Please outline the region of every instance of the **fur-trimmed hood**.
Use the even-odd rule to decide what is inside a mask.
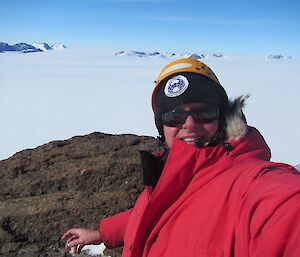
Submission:
[[[233,100],[229,100],[229,108],[226,117],[225,136],[224,140],[221,144],[230,151],[232,155],[237,156],[241,158],[250,158],[248,157],[269,161],[271,157],[271,151],[263,137],[257,129],[248,125],[244,114],[242,110],[246,103],[247,98],[249,98],[249,95],[243,95],[238,97]]]
[[[243,138],[247,133],[247,122],[242,110],[246,103],[247,98],[249,98],[249,95],[243,95],[238,97],[233,100],[229,100],[229,106],[227,114],[225,118],[226,118],[225,135],[226,138],[232,140],[230,139],[237,140]]]

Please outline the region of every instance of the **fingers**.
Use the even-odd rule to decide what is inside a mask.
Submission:
[[[68,239],[69,237],[75,235],[73,234],[77,235],[78,233],[77,234],[76,229],[71,229],[67,231],[61,238],[61,240]]]
[[[79,242],[79,238],[76,236],[74,235],[70,237],[69,238],[66,242],[66,244],[65,244],[67,248],[71,248],[67,246],[69,246],[69,245],[73,246],[74,240],[77,239],[76,242],[80,243]]]
[[[72,248],[74,253],[80,253],[83,248],[87,243],[92,242],[94,241],[92,240],[91,239],[91,231],[86,229],[74,228],[76,229],[71,229],[66,232],[61,238],[63,240],[67,240],[65,244],[65,248],[70,251]]]
[[[69,244],[67,249],[70,251],[72,248],[73,252],[73,253],[78,254],[81,252],[85,245],[86,244],[81,244],[73,242]]]
[[[69,238],[70,234],[70,231],[68,231],[61,237],[61,241],[62,240]]]
[[[72,236],[67,240],[65,246],[66,244],[66,248],[70,249],[71,248],[74,246],[79,245],[77,244],[81,244],[83,243],[81,239],[74,235]]]
[[[81,238],[79,237],[74,229],[72,229],[68,231],[61,237],[61,241],[62,240],[68,239],[67,240],[65,244],[65,248],[69,250],[74,247],[74,252],[77,251],[77,245],[79,245],[81,243],[79,239]]]
[[[76,250],[77,250],[77,254],[79,254],[82,250],[85,245],[83,245],[79,244]]]
[[[82,249],[85,245],[84,241],[76,236],[77,235],[72,235],[67,241],[65,245],[65,248],[70,251],[72,248],[73,250],[73,252],[77,254],[81,252]]]

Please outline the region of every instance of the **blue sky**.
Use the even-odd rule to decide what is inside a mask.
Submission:
[[[69,47],[78,46],[85,46],[108,47],[117,50],[166,51],[187,51],[278,54],[291,55],[300,55],[300,0],[271,1],[267,0],[239,1],[161,0],[35,0],[0,0],[0,41],[12,44],[20,42],[46,42],[50,44],[64,44]]]

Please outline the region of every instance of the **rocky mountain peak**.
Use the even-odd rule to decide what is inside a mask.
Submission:
[[[157,142],[153,137],[129,135],[113,135],[96,132],[88,135],[74,137],[68,140],[54,141],[31,150],[24,150],[7,159],[0,162],[0,253],[7,257],[22,256],[26,257],[43,256],[62,257],[66,255],[63,244],[59,239],[66,230],[72,227],[85,227],[97,230],[97,223],[102,217],[109,216],[131,207],[143,187],[139,150],[145,150],[153,152],[160,151]],[[110,253],[111,256],[120,256],[120,249]]]

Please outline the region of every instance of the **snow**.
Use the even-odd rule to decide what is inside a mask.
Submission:
[[[66,46],[59,44],[61,45],[55,45],[51,46],[51,49],[58,50],[63,50],[67,48]]]
[[[201,53],[188,53],[190,52],[185,53],[165,52],[156,52],[158,51],[153,52],[149,52],[133,51],[123,51],[125,50],[121,51],[114,54],[120,56],[126,56],[145,57],[151,57],[170,58],[174,59],[183,58],[191,58],[200,59],[198,60],[205,58],[205,55]],[[221,57],[214,54],[211,56],[219,57]]]
[[[66,46],[62,45],[54,45],[50,47],[47,43],[35,43],[31,44],[23,43],[19,43],[11,46],[4,42],[0,42],[0,51],[1,53],[14,52],[26,53],[41,52],[51,50],[62,50],[67,48]]]
[[[33,43],[32,46],[34,46],[34,47],[43,51],[51,50],[52,48],[46,43]]]
[[[0,121],[1,125],[0,132],[0,159],[4,159],[23,149],[33,148],[51,141],[67,139],[76,135],[83,135],[97,131],[114,134],[129,133],[140,135],[157,136],[150,103],[150,97],[156,77],[163,66],[175,58],[189,52],[175,53],[157,51],[156,57],[150,56],[150,52],[132,51],[127,56],[126,51],[119,55],[115,55],[119,51],[95,49],[73,49],[69,48],[62,51],[47,51],[30,55],[6,53],[0,55]],[[249,125],[255,126],[261,132],[272,151],[272,160],[296,165],[300,163],[299,156],[299,147],[300,137],[298,130],[300,122],[298,118],[298,106],[300,89],[298,85],[300,78],[300,61],[297,57],[276,59],[263,56],[253,56],[224,54],[190,53],[206,57],[201,60],[209,65],[214,71],[231,98],[244,94],[250,94],[245,111]],[[142,57],[136,57],[135,53]]]
[[[103,253],[106,247],[103,243],[99,245],[87,245],[83,247],[82,252],[84,254],[88,256],[92,256],[111,257]],[[70,252],[70,255],[75,256],[76,256],[73,251],[72,249]]]
[[[103,255],[103,252],[105,249],[106,248],[104,244],[103,243],[99,245],[88,245],[84,246],[83,251],[85,251],[88,255],[93,256]]]
[[[292,57],[287,56],[289,57],[285,56],[284,56],[280,54],[276,55],[269,55],[265,57],[267,58],[276,59],[280,60],[278,59],[285,59],[286,58],[291,59]]]

